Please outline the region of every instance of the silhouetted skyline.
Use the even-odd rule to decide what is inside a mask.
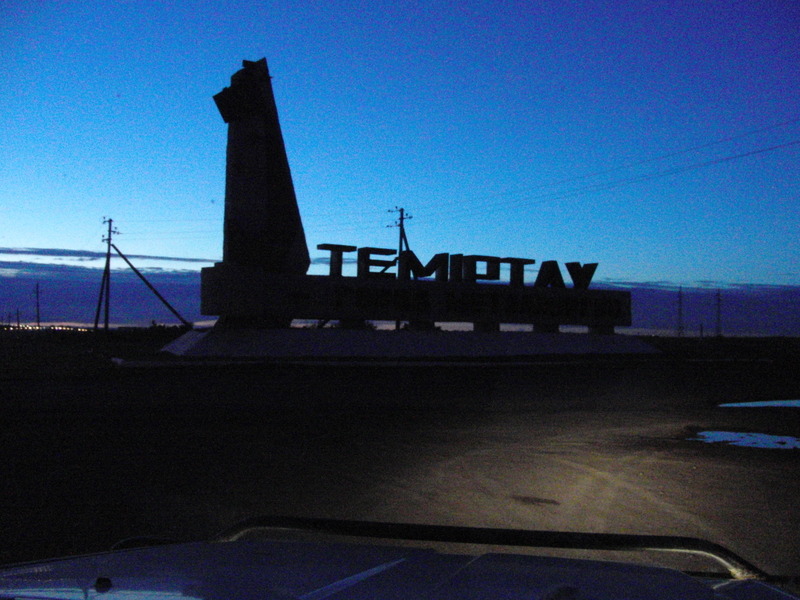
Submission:
[[[0,270],[10,271],[0,276],[0,322],[15,322],[17,308],[23,323],[35,323],[35,285],[40,282],[43,323],[57,323],[92,324],[102,273],[101,267],[70,264],[35,263],[26,261],[0,261]],[[684,288],[684,332],[691,336],[699,335],[701,324],[705,335],[714,335],[716,326],[715,297],[719,288],[722,297],[722,331],[724,335],[767,335],[800,336],[800,286],[756,285],[729,285],[720,288],[707,281],[703,287]],[[678,285],[671,282],[642,282],[618,281],[597,285],[611,289],[631,289],[634,327],[619,330],[675,336],[677,329],[677,301]],[[176,325],[180,324],[129,269],[119,269],[112,272],[111,322],[113,326],[146,326],[153,322]],[[200,273],[187,264],[183,270],[149,268],[146,272],[147,277],[187,320],[207,325],[214,320],[200,315]]]

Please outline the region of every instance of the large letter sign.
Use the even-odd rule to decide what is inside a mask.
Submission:
[[[524,287],[524,267],[536,263],[535,259],[440,253],[435,254],[427,264],[423,265],[414,252],[405,250],[397,258],[390,260],[374,258],[378,256],[391,256],[397,253],[394,249],[333,244],[319,244],[316,248],[330,252],[329,277],[342,277],[343,253],[357,251],[357,278],[395,278],[401,281],[409,281],[433,276],[434,281],[456,283],[460,282],[497,281],[501,279],[501,264],[509,264],[509,284],[513,287]],[[561,269],[555,260],[542,261],[534,286],[540,288],[566,288]],[[598,264],[571,262],[565,264],[575,289],[584,290],[588,289]],[[389,270],[394,267],[398,268],[396,273]]]

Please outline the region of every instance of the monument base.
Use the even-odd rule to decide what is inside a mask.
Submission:
[[[233,329],[215,328],[204,332],[192,331],[164,347],[162,351],[183,359],[262,360],[302,361],[319,360],[386,360],[401,361],[490,360],[507,360],[560,355],[599,355],[654,354],[656,350],[641,339],[621,335],[611,336],[558,333],[501,332],[392,331],[329,329]]]
[[[476,330],[483,332],[498,332],[501,323],[532,324],[539,333],[556,333],[561,325],[587,326],[593,333],[614,334],[614,328],[631,326],[630,293],[626,291],[500,285],[472,282],[453,283],[430,280],[403,280],[393,277],[335,277],[315,275],[291,275],[267,272],[263,269],[222,262],[201,270],[201,314],[219,317],[226,327],[246,327],[259,328],[286,327],[294,319],[351,321],[368,320],[407,321],[417,323],[472,322]]]

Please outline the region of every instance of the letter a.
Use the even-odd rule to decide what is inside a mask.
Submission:
[[[550,260],[552,261],[543,261],[533,287],[543,287],[564,288],[566,287],[559,267],[557,261]]]

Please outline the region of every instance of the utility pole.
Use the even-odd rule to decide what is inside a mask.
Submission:
[[[404,250],[408,251],[410,249],[405,231],[405,221],[413,218],[413,216],[406,213],[404,208],[400,207],[395,207],[395,209],[387,211],[391,213],[399,213],[399,217],[393,225],[389,225],[388,227],[399,227],[399,229],[398,258]]]
[[[109,328],[110,284],[110,269],[111,249],[115,251],[154,294],[181,322],[188,329],[192,329],[192,324],[182,317],[177,311],[156,289],[119,249],[113,242],[113,236],[121,233],[113,225],[113,220],[104,218],[103,223],[108,225],[107,234],[102,240],[107,245],[106,262],[99,295],[95,319],[94,330],[98,331],[101,309],[104,308],[104,328],[107,332]],[[38,301],[38,283],[37,285],[37,303]]]
[[[399,236],[397,261],[399,261],[401,255],[404,250],[409,251],[410,249],[405,231],[405,221],[414,217],[406,213],[404,208],[400,207],[395,207],[395,209],[391,209],[387,212],[394,213],[399,213],[399,216],[393,225],[389,225],[388,227],[399,227]],[[398,318],[395,323],[397,331],[400,329],[401,322]]]
[[[121,233],[117,229],[113,227],[113,219],[104,217],[103,223],[108,225],[107,235],[101,240],[107,244],[106,260],[97,306],[94,326],[94,330],[97,331],[99,326],[100,312],[104,302],[104,330],[108,332],[109,326],[110,298],[110,266],[112,243],[112,235]]]
[[[683,312],[683,295],[682,286],[680,286],[678,292],[678,305],[677,309],[678,313],[677,320],[677,333],[678,337],[683,337],[684,333]]]
[[[717,289],[716,294],[716,324],[715,333],[716,337],[722,337],[721,309],[722,302],[720,289]]]

